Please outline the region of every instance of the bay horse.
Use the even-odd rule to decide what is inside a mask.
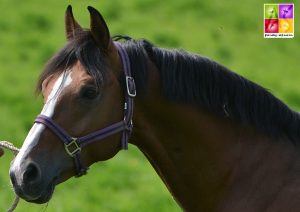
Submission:
[[[181,50],[160,48],[145,40],[135,40],[125,36],[120,36],[124,41],[115,42],[102,16],[95,8],[88,7],[91,20],[90,29],[83,29],[74,18],[70,5],[66,10],[65,23],[67,43],[60,51],[49,60],[37,83],[37,91],[42,93],[44,100],[44,106],[27,136],[19,153],[11,165],[10,176],[15,192],[26,201],[36,203],[45,203],[51,199],[55,186],[74,176],[78,177],[86,174],[88,167],[93,163],[110,159],[122,149],[127,149],[127,142],[137,146],[146,156],[177,202],[184,211],[256,212],[263,211],[300,211],[300,152],[299,148],[300,126],[299,114],[293,111],[264,88],[238,75],[213,60]]]

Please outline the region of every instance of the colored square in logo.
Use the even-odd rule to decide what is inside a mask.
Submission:
[[[265,33],[278,33],[279,31],[279,23],[278,19],[265,19],[265,27],[264,29]]]
[[[291,4],[279,4],[279,18],[286,18],[290,19],[293,18],[293,8],[294,10],[293,6],[295,5]]]
[[[279,33],[292,33],[294,32],[293,25],[293,19],[279,19]]]
[[[265,18],[268,19],[274,19],[278,18],[278,4],[265,4],[264,6]]]

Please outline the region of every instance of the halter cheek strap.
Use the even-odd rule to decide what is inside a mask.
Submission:
[[[117,49],[123,65],[123,69],[125,74],[126,86],[125,100],[124,109],[124,119],[118,122],[107,127],[89,134],[82,137],[76,138],[71,136],[53,120],[51,118],[41,114],[35,119],[35,123],[43,124],[55,134],[63,143],[67,154],[73,158],[76,173],[76,177],[79,177],[87,173],[88,168],[81,163],[80,156],[81,151],[82,147],[92,143],[103,139],[114,134],[122,132],[121,145],[121,149],[128,149],[128,140],[130,136],[133,126],[132,120],[133,112],[133,99],[136,95],[136,89],[134,80],[131,74],[130,65],[130,61],[127,53],[123,46],[117,42],[114,43]]]

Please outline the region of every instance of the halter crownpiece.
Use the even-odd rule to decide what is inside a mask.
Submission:
[[[121,121],[102,129],[89,134],[82,137],[76,138],[71,136],[53,120],[51,118],[41,114],[35,119],[35,123],[43,124],[55,134],[63,143],[67,154],[73,158],[75,168],[76,172],[76,177],[79,177],[87,173],[88,168],[81,163],[80,156],[81,151],[82,147],[92,143],[103,139],[107,137],[117,133],[122,132],[121,145],[121,149],[128,149],[128,140],[132,131],[133,125],[132,121],[134,104],[133,106],[133,99],[136,95],[136,88],[135,84],[134,79],[131,74],[130,61],[127,53],[123,46],[119,42],[114,42],[117,49],[122,62],[125,76],[126,84],[125,100],[124,107],[124,119]]]

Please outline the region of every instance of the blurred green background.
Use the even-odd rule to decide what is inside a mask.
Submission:
[[[300,36],[300,27],[298,18],[299,10],[299,1],[295,1],[295,39],[263,39],[263,3],[272,3],[258,0],[250,0],[246,1],[232,0],[223,1],[217,0],[105,0],[100,1],[82,0],[73,1],[53,0],[0,0],[0,140],[10,140],[20,147],[36,115],[40,112],[42,105],[41,99],[34,96],[35,82],[45,63],[65,43],[64,30],[64,13],[68,4],[72,4],[75,16],[82,26],[89,27],[89,15],[86,7],[90,5],[99,9],[107,21],[112,35],[117,34],[125,34],[135,38],[146,38],[159,46],[180,48],[212,58],[228,67],[234,71],[265,87],[295,110],[300,111]],[[128,151],[120,152],[114,159],[94,165],[87,176],[77,179],[72,178],[67,182],[57,187],[52,200],[46,205],[34,205],[22,201],[16,211],[98,211],[181,211],[153,169],[144,157],[134,146],[130,146]],[[13,196],[8,177],[9,164],[12,157],[8,152],[5,157],[0,159],[0,211],[5,211],[13,200]],[[291,1],[271,1],[283,3]]]

